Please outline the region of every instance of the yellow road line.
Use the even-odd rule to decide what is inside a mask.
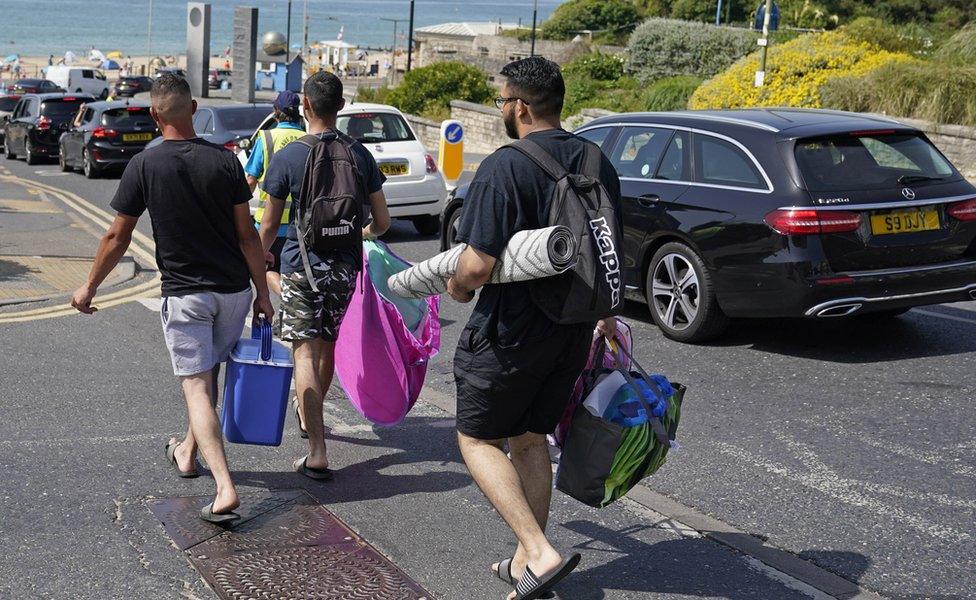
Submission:
[[[108,229],[115,217],[75,194],[49,185],[11,176],[0,176],[0,180],[6,181],[24,186],[29,193],[44,197],[50,194],[102,229]],[[141,298],[153,296],[158,289],[160,278],[158,273],[152,280],[139,285],[96,297],[93,304],[100,309],[112,307]],[[21,322],[80,314],[73,308],[64,304],[36,309],[0,314],[0,324]],[[154,268],[156,268],[153,239],[138,232],[133,232],[133,239],[129,250],[143,259]]]

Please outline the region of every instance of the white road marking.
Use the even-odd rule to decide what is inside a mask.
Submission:
[[[920,309],[913,309],[912,313],[921,314],[919,315],[934,317],[952,321],[966,323],[976,325],[976,318],[970,319],[953,315],[950,315],[932,311]]]
[[[850,480],[844,480],[832,474],[804,472],[770,461],[747,450],[724,442],[716,443],[719,450],[740,462],[760,468],[847,504],[866,510],[883,519],[893,519],[912,529],[939,540],[951,542],[965,542],[973,538],[971,534],[932,522],[919,516],[883,502],[874,497],[859,490],[860,484],[851,485]]]
[[[72,173],[68,172],[55,171],[51,170],[38,170],[33,172],[39,176],[50,177],[59,177],[72,175]]]

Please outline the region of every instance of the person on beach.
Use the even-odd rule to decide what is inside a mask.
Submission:
[[[459,444],[464,461],[478,486],[515,534],[519,544],[513,556],[491,566],[497,577],[517,587],[508,598],[530,599],[542,597],[577,566],[581,555],[564,556],[551,545],[545,534],[551,499],[552,474],[546,436],[555,429],[570,399],[572,389],[587,360],[594,324],[609,338],[615,333],[616,320],[564,325],[555,323],[532,301],[530,283],[487,284],[497,259],[516,232],[545,227],[557,182],[517,149],[503,147],[483,161],[468,189],[455,241],[468,245],[460,257],[457,272],[448,284],[448,293],[460,303],[470,302],[480,287],[480,297],[459,339],[454,366],[457,391],[457,424]],[[619,208],[620,182],[612,164],[590,143],[562,129],[560,121],[566,87],[558,65],[538,56],[509,63],[500,73],[506,78],[498,104],[509,137],[534,141],[569,173],[580,173],[587,152],[599,155],[599,182]]]
[[[270,162],[274,155],[289,144],[299,139],[305,135],[300,109],[301,100],[298,94],[287,90],[280,93],[274,101],[274,114],[277,124],[274,129],[264,130],[256,139],[247,163],[244,168],[248,184],[252,192],[264,179]],[[277,295],[281,295],[280,274],[280,257],[288,227],[290,213],[287,203],[281,216],[277,239],[271,247],[270,252],[274,259],[268,270],[267,277],[269,288]],[[259,228],[265,211],[268,194],[263,189],[259,189],[259,205],[254,216],[256,228]],[[292,201],[289,195],[285,203]]]
[[[302,437],[308,437],[310,452],[292,464],[295,471],[312,479],[327,481],[332,479],[324,436],[323,403],[334,376],[334,353],[341,323],[350,302],[361,266],[361,257],[343,250],[326,253],[303,252],[298,239],[297,215],[303,210],[302,185],[310,152],[317,143],[345,144],[358,172],[359,193],[356,197],[367,199],[373,221],[361,230],[363,239],[373,239],[383,234],[390,227],[390,217],[382,187],[385,179],[369,151],[362,144],[336,131],[337,114],[344,106],[343,85],[335,75],[321,71],[306,79],[304,86],[303,107],[309,135],[280,149],[271,160],[261,187],[269,195],[260,230],[261,241],[265,250],[270,249],[275,241],[287,197],[292,198],[289,228],[281,254],[281,339],[293,343],[294,371],[298,401],[296,412]],[[309,272],[314,278],[314,285],[309,279]]]
[[[127,165],[111,205],[118,214],[102,239],[87,283],[75,291],[70,304],[82,313],[93,314],[97,309],[92,303],[98,288],[126,252],[140,215],[149,210],[156,250],[156,260],[162,281],[161,321],[175,376],[179,377],[187,408],[189,427],[182,441],[172,437],[166,445],[166,459],[179,478],[198,477],[197,451],[201,451],[216,482],[216,498],[201,511],[201,519],[225,525],[241,518],[234,511],[240,504],[226,461],[220,427],[214,407],[217,400],[216,382],[220,363],[227,359],[240,337],[249,310],[270,320],[273,312],[265,276],[265,256],[249,210],[250,192],[241,166],[233,153],[196,137],[191,121],[197,106],[186,80],[174,74],[163,74],[151,87],[151,113],[165,141],[159,146],[139,153]],[[258,293],[252,296],[251,281]]]

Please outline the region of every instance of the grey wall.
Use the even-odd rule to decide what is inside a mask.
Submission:
[[[254,101],[255,89],[255,70],[257,51],[258,19],[258,9],[240,6],[235,8],[232,50],[233,70],[231,78],[232,91],[231,96],[234,101],[250,103]]]
[[[198,2],[187,2],[187,65],[186,72],[192,95],[196,97],[207,97],[209,93],[208,79],[209,75],[211,12],[211,4]]]

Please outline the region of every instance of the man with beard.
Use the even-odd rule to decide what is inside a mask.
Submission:
[[[556,184],[535,162],[514,148],[503,147],[483,162],[470,185],[456,240],[469,245],[460,258],[457,274],[449,281],[448,293],[459,302],[471,302],[476,289],[483,288],[467,327],[462,331],[455,358],[455,376],[457,384],[457,422],[460,450],[473,478],[515,534],[519,543],[514,556],[491,566],[496,576],[517,587],[509,598],[530,599],[541,597],[578,565],[580,555],[564,557],[550,544],[545,535],[552,490],[552,470],[545,436],[553,431],[566,407],[574,385],[587,359],[594,323],[556,324],[530,298],[531,282],[486,285],[496,260],[516,232],[546,227]],[[592,144],[562,129],[559,122],[566,88],[558,65],[539,56],[510,63],[500,73],[507,79],[495,104],[501,110],[507,133],[513,139],[527,138],[537,143],[570,173],[581,173],[586,148]],[[599,180],[619,211],[620,183],[612,164],[599,152]],[[605,335],[613,336],[616,321],[612,317],[596,324]]]

